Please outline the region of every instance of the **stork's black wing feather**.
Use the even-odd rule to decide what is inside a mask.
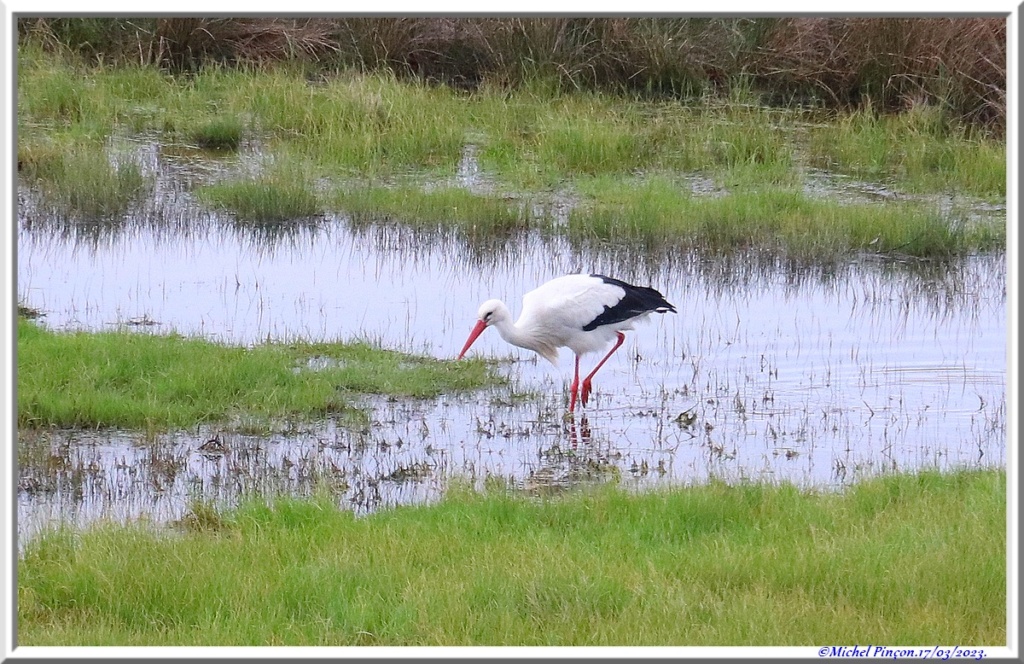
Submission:
[[[618,303],[611,307],[605,306],[604,311],[583,327],[583,331],[590,331],[605,325],[609,325],[625,321],[649,312],[676,312],[676,308],[664,298],[662,294],[653,288],[636,286],[614,278],[593,273],[592,277],[600,279],[605,283],[619,287],[623,289],[624,295]]]

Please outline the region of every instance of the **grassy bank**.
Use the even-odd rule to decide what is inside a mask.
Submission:
[[[224,210],[242,223],[304,218],[334,212],[356,220],[393,219],[414,224],[457,224],[478,233],[499,233],[534,227],[560,233],[629,240],[639,237],[694,250],[717,253],[754,247],[825,261],[854,252],[892,252],[931,258],[1004,248],[1005,220],[973,214],[972,203],[1006,201],[1006,171],[1004,142],[962,125],[950,126],[927,104],[894,116],[868,106],[841,116],[761,106],[749,88],[736,88],[728,98],[708,97],[686,105],[581,92],[565,93],[539,83],[511,89],[483,86],[471,94],[379,74],[341,73],[313,84],[289,65],[254,70],[207,67],[188,77],[171,75],[152,66],[86,65],[28,44],[19,52],[18,153],[21,180],[54,204],[55,211],[73,219],[120,218],[134,199],[149,195],[151,178],[129,159],[107,159],[104,147],[116,133],[151,132],[162,142],[217,148],[205,158],[221,161],[246,149],[235,168],[221,168],[217,181],[196,186],[189,204]],[[819,172],[893,192],[888,198],[856,202],[840,187],[822,188]],[[466,168],[474,170],[476,181],[462,180]],[[943,201],[954,198],[952,212]]]
[[[100,526],[81,533],[57,532],[30,543],[18,563],[18,640],[21,645],[802,645],[829,643],[944,644],[1006,644],[1005,474],[996,470],[892,476],[865,481],[842,494],[803,493],[789,486],[715,484],[635,495],[610,486],[547,500],[528,499],[497,488],[484,495],[454,488],[440,505],[394,508],[360,518],[336,508],[332,498],[248,503],[235,510],[198,519],[183,533],[162,532],[145,527]]]
[[[28,44],[19,51],[18,121],[20,163],[34,163],[49,156],[48,145],[87,142],[94,146],[116,130],[163,132],[169,139],[230,149],[241,144],[241,135],[263,139],[270,154],[292,158],[288,165],[307,162],[322,175],[387,176],[415,170],[434,175],[453,175],[467,145],[476,145],[479,164],[509,186],[530,188],[552,186],[577,177],[663,170],[704,171],[726,180],[744,174],[747,182],[767,184],[794,180],[805,163],[891,184],[914,191],[949,191],[978,196],[1005,196],[1005,152],[1000,141],[961,125],[947,125],[936,108],[924,105],[898,115],[888,115],[869,105],[852,114],[838,115],[764,107],[750,88],[736,88],[728,98],[703,97],[685,105],[586,93],[564,93],[539,83],[511,90],[484,86],[471,95],[381,74],[342,73],[312,84],[299,71],[286,65],[258,71],[209,67],[188,78],[170,75],[154,67],[88,65],[55,55]]]
[[[186,428],[208,420],[249,424],[289,417],[309,418],[332,414],[359,415],[354,403],[360,394],[424,397],[478,388],[499,380],[481,361],[447,362],[376,348],[361,342],[313,343],[275,343],[246,348],[221,345],[198,339],[127,332],[55,333],[25,319],[19,319],[17,343],[17,402],[19,426],[46,427]]]

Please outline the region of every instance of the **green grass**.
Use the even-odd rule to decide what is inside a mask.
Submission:
[[[744,93],[830,108],[844,108],[866,99],[890,111],[906,109],[908,103],[928,103],[939,109],[945,122],[969,122],[997,133],[1006,130],[1006,23],[998,18],[847,18],[810,22],[797,18],[585,18],[575,17],[509,18],[322,18],[310,20],[195,18],[30,18],[17,22],[20,51],[56,50],[70,61],[99,62],[132,68],[148,62],[178,73],[194,73],[213,63],[230,62],[266,70],[283,62],[311,79],[346,67],[404,78],[470,87],[491,86],[515,90],[545,86],[551,90],[596,91],[687,101],[700,94]]]
[[[222,181],[198,188],[201,202],[233,213],[241,221],[272,221],[314,216],[331,207],[360,219],[384,215],[413,223],[452,223],[498,233],[552,221],[533,212],[533,203],[545,204],[553,192],[580,191],[586,198],[573,212],[572,230],[608,238],[650,232],[692,249],[718,252],[755,245],[812,258],[819,245],[829,260],[839,251],[894,251],[930,257],[1003,248],[1006,236],[995,221],[977,228],[940,212],[936,204],[888,201],[852,206],[834,198],[813,200],[801,194],[808,165],[883,184],[900,194],[941,194],[1003,202],[1006,194],[1005,143],[948,123],[938,109],[922,105],[903,114],[880,114],[871,108],[830,117],[797,109],[766,108],[740,87],[726,100],[709,96],[686,104],[646,101],[587,92],[563,93],[557,86],[525,85],[511,89],[489,84],[470,94],[444,87],[400,80],[393,75],[343,72],[312,83],[288,65],[261,70],[207,66],[190,76],[172,76],[152,68],[77,65],[29,45],[19,63],[19,159],[68,210],[115,215],[138,189],[138,171],[101,164],[104,139],[117,129],[160,132],[169,139],[236,147],[244,126],[261,148],[265,171],[227,174]],[[471,144],[492,189],[487,194],[460,192],[453,186],[424,190],[407,182],[450,181]],[[715,183],[730,195],[702,200],[688,195],[684,176],[696,176]],[[537,198],[528,206],[507,202]]]
[[[282,150],[273,155],[263,154],[260,163],[245,168],[243,172],[214,183],[199,186],[194,191],[198,200],[208,206],[229,212],[240,222],[271,222],[308,219],[324,213],[324,198],[318,190],[315,173],[312,167],[292,150]]]
[[[396,219],[411,225],[441,224],[458,226],[487,234],[499,233],[528,228],[532,220],[525,202],[505,200],[494,196],[475,194],[465,189],[451,186],[428,189],[409,185],[390,187],[351,187],[337,190],[331,201],[331,208],[344,213],[357,221],[386,219]]]
[[[999,470],[887,476],[866,481],[841,494],[801,492],[789,485],[711,485],[635,494],[607,485],[551,499],[533,499],[494,489],[483,495],[456,488],[439,505],[393,508],[360,518],[337,508],[333,497],[248,502],[234,511],[187,520],[192,528],[178,535],[143,526],[98,526],[82,532],[55,531],[29,543],[18,561],[18,643],[24,645],[671,645],[749,646],[878,643],[897,645],[952,643],[994,646],[1006,644],[1006,478]]]
[[[131,205],[147,192],[152,178],[143,174],[139,165],[131,159],[112,163],[102,146],[68,142],[64,136],[56,140],[30,142],[19,147],[20,176],[37,184],[43,194],[43,200],[63,216],[90,220],[119,218],[129,211]]]
[[[39,53],[33,58],[28,58],[19,67],[18,102],[18,116],[21,121],[50,122],[61,124],[79,123],[91,119],[110,123],[114,119],[105,116],[102,108],[96,104],[101,97],[91,83],[90,77],[84,76],[81,70],[64,61]]]
[[[216,118],[197,127],[191,134],[192,141],[203,148],[218,150],[237,150],[241,143],[242,129],[242,123],[236,118]]]
[[[641,180],[598,178],[577,182],[584,199],[569,215],[569,234],[614,241],[640,241],[724,250],[755,248],[780,251],[806,259],[819,259],[861,251],[936,257],[999,249],[1005,245],[1005,225],[997,221],[952,224],[948,213],[940,212],[938,204],[915,201],[892,202],[885,205],[841,203],[805,195],[801,190],[790,188],[738,190],[721,197],[692,195],[684,184],[663,176],[650,176]]]
[[[797,120],[799,114],[746,105],[747,100],[737,99],[734,106],[709,99],[690,105],[635,101],[593,94],[558,95],[539,89],[520,93],[516,98],[489,88],[471,98],[470,125],[478,128],[481,138],[480,163],[503,179],[523,188],[549,188],[580,178],[606,176],[627,176],[650,171],[705,171],[715,173],[759,173],[761,182],[770,183],[795,177],[791,131],[785,128]]]
[[[241,221],[275,221],[308,218],[323,212],[318,197],[312,186],[301,180],[270,175],[266,176],[256,176],[250,179],[226,181],[201,187],[195,191],[199,199],[208,205],[231,212]]]
[[[154,428],[189,427],[205,421],[270,421],[286,417],[317,417],[332,413],[355,413],[354,399],[361,394],[381,394],[410,397],[424,397],[477,388],[500,381],[481,361],[450,362],[379,349],[362,342],[265,344],[249,348],[221,345],[198,339],[127,332],[55,333],[25,319],[19,319],[17,345],[17,401],[19,426]],[[309,369],[310,359],[325,358],[324,368]]]
[[[987,138],[973,135],[965,129],[950,129],[938,119],[938,109],[922,107],[897,116],[883,116],[867,109],[840,116],[833,121],[815,127],[810,133],[809,152],[812,163],[866,180],[891,183],[910,192],[924,193],[937,192],[967,194],[994,200],[1006,198],[1006,155],[1004,146]]]
[[[253,112],[257,126],[324,171],[333,174],[374,175],[421,170],[452,173],[460,157],[464,141],[465,105],[450,90],[399,82],[388,76],[346,76],[333,79],[327,84],[313,87],[285,68],[276,71],[233,80],[237,84],[226,96],[228,107]],[[219,76],[212,71],[207,78]]]

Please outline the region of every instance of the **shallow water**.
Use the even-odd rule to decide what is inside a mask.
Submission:
[[[473,324],[478,303],[493,296],[504,299],[516,314],[522,293],[550,278],[569,272],[599,272],[658,288],[679,309],[627,334],[627,341],[596,377],[591,405],[573,421],[563,421],[573,357],[565,350],[557,368],[487,331],[470,352],[509,360],[503,366],[516,387],[426,400],[368,399],[373,424],[359,432],[333,422],[285,423],[271,435],[246,435],[214,426],[147,437],[143,432],[23,431],[19,439],[18,533],[25,536],[58,519],[84,524],[98,518],[178,520],[196,498],[229,505],[250,492],[304,494],[319,486],[335,493],[340,503],[363,513],[385,505],[438,499],[453,477],[480,483],[496,478],[527,491],[549,491],[612,478],[634,487],[722,480],[788,480],[806,487],[837,488],[869,475],[895,470],[1000,466],[1005,463],[1006,305],[1004,256],[973,257],[943,265],[860,258],[843,265],[804,267],[750,257],[715,259],[622,247],[584,246],[534,233],[476,243],[455,232],[418,231],[397,223],[355,224],[340,216],[281,224],[241,224],[195,205],[188,193],[190,182],[217,176],[207,160],[143,142],[136,150],[158,178],[154,197],[122,224],[90,225],[52,218],[28,192],[22,192],[17,253],[19,303],[42,311],[49,327],[95,330],[129,326],[143,333],[173,331],[241,345],[300,337],[313,340],[365,338],[383,346],[454,359]],[[480,175],[464,167],[458,177],[474,187]]]

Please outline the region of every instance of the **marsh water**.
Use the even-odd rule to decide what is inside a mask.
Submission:
[[[714,258],[653,248],[580,243],[536,232],[476,240],[455,229],[411,227],[398,220],[359,223],[339,215],[273,224],[244,223],[202,207],[188,191],[238,163],[141,139],[125,146],[155,179],[152,194],[122,221],[91,224],[55,216],[34,191],[19,190],[17,293],[19,303],[42,312],[41,323],[55,329],[135,329],[139,334],[176,332],[238,345],[290,339],[367,339],[381,346],[453,360],[473,325],[479,302],[497,296],[517,311],[522,294],[551,277],[573,272],[603,273],[658,288],[679,309],[639,327],[595,378],[592,402],[573,419],[564,419],[573,357],[565,349],[557,367],[486,332],[471,352],[498,359],[512,386],[430,399],[364,398],[371,423],[353,428],[336,421],[282,422],[272,433],[250,434],[216,424],[169,432],[54,430],[18,432],[18,528],[20,540],[57,521],[87,524],[98,519],[175,521],[198,499],[228,506],[248,494],[299,495],[326,489],[359,514],[390,505],[438,500],[451,481],[500,482],[530,492],[556,492],[582,483],[613,481],[639,488],[710,481],[786,481],[827,491],[879,473],[927,468],[996,467],[1006,463],[1006,275],[1004,255],[973,256],[946,263],[858,255],[841,264],[810,266],[743,254]],[[821,195],[872,198],[878,191],[823,174],[814,182]],[[486,182],[469,155],[459,173],[459,183],[472,188]]]

